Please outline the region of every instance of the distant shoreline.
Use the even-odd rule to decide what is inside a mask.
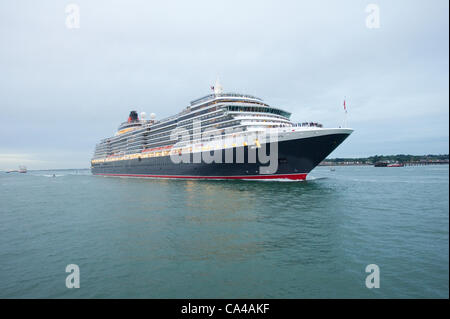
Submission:
[[[372,166],[376,163],[380,162],[391,163],[397,163],[411,166],[424,165],[436,165],[449,164],[449,154],[431,155],[411,155],[399,154],[397,155],[377,155],[364,158],[342,158],[326,159],[319,164],[319,166]]]
[[[319,166],[323,166],[321,167],[328,166],[326,167],[331,166],[335,167],[338,166],[360,166],[373,167],[374,165],[375,164],[356,163],[329,163],[323,162],[318,165]],[[429,163],[416,163],[418,164],[413,163],[409,164],[410,163],[404,165],[406,166],[413,166],[432,165],[449,165],[449,162],[431,162]]]
[[[90,168],[56,168],[52,169],[27,169],[28,172],[35,171],[55,171],[76,170],[90,170]],[[8,172],[8,170],[6,170],[2,169],[4,170],[0,170],[0,172]]]

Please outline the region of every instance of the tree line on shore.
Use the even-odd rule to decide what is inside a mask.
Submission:
[[[449,161],[449,154],[445,154],[433,155],[432,154],[426,155],[416,155],[398,154],[396,155],[376,155],[368,157],[362,158],[339,158],[327,159],[324,161],[333,163],[354,162],[372,164],[378,162],[397,162],[399,163],[431,161]]]

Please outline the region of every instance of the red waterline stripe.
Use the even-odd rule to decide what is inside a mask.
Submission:
[[[95,174],[93,175],[112,176],[135,177],[163,178],[186,179],[261,179],[259,180],[266,179],[279,179],[300,180],[305,180],[307,175],[308,174],[291,174],[269,175],[262,175],[240,176],[194,176],[172,175],[151,175],[129,174],[103,174]]]

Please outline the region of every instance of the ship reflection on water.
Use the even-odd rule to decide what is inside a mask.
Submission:
[[[288,254],[282,254],[276,259],[279,265],[295,263],[304,264],[312,263],[310,259],[303,257],[311,255],[311,249],[319,249],[323,251],[331,251],[336,243],[336,228],[339,218],[325,208],[331,206],[336,194],[330,186],[319,181],[293,182],[216,181],[166,180],[146,180],[122,179],[123,183],[139,184],[141,191],[147,185],[152,187],[151,198],[147,192],[143,192],[140,197],[140,222],[148,226],[148,231],[159,234],[155,243],[156,235],[146,236],[147,241],[141,242],[136,246],[149,251],[148,256],[142,251],[131,250],[140,254],[139,259],[149,260],[155,257],[153,253],[155,249],[160,252],[157,257],[173,261],[182,259],[186,261],[217,260],[224,262],[251,262],[286,249],[292,251]],[[317,210],[322,208],[322,217],[317,217]],[[321,202],[314,200],[320,194]]]

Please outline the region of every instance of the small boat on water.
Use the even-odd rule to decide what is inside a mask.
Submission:
[[[386,162],[376,162],[374,165],[374,167],[387,167],[388,165],[388,163]]]
[[[27,173],[27,168],[24,166],[19,166],[19,169],[17,170],[9,170],[5,172],[7,173],[17,172],[20,173]]]
[[[404,167],[404,164],[400,163],[395,163],[391,164],[388,164],[387,167]]]
[[[374,167],[402,167],[405,165],[401,163],[396,163],[380,162],[376,162],[374,165]]]

